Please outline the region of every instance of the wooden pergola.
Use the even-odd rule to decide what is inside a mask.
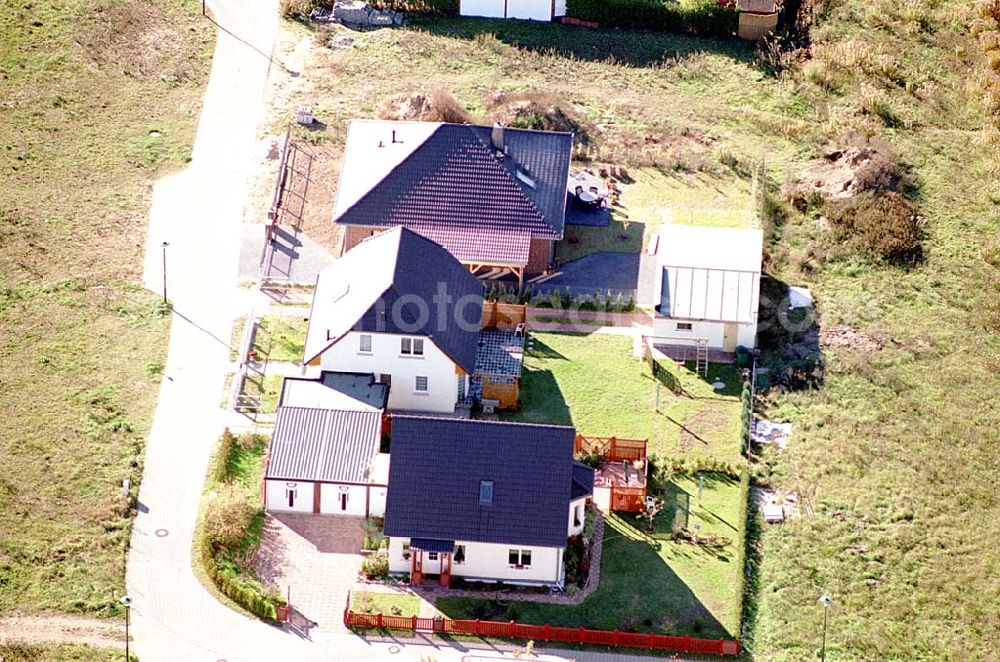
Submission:
[[[485,263],[463,262],[469,268],[471,273],[477,277],[481,275],[478,272],[483,269],[501,270],[497,276],[509,273],[517,277],[519,288],[523,286],[524,276],[526,265],[520,265],[496,263]],[[495,276],[486,275],[487,279]]]

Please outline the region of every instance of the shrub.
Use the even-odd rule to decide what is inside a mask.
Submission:
[[[388,578],[389,568],[389,563],[388,554],[384,551],[380,550],[364,559],[360,572],[363,577],[370,580],[376,580]]]
[[[214,499],[210,499],[204,514],[204,536],[213,551],[235,546],[244,538],[255,512],[249,501],[249,497],[245,489],[240,486],[232,484],[225,484],[220,487]]]
[[[282,17],[289,20],[296,19],[307,19],[313,10],[319,3],[315,0],[281,0],[280,5],[280,12]]]
[[[458,14],[459,10],[459,0],[377,0],[370,3],[377,8],[390,8],[397,11],[434,15],[438,15],[449,16]]]
[[[216,482],[220,483],[225,482],[228,478],[228,465],[233,446],[236,442],[236,436],[226,427],[220,438],[218,449],[213,467],[213,477]]]
[[[605,27],[682,32],[715,36],[731,36],[737,31],[738,14],[733,8],[720,6],[716,0],[703,0],[697,3],[658,2],[654,0],[567,0],[567,15],[574,18],[596,22]]]
[[[842,243],[860,255],[880,260],[899,263],[916,261],[921,255],[921,233],[915,207],[896,192],[869,192],[846,200],[828,202],[824,208],[835,241]]]

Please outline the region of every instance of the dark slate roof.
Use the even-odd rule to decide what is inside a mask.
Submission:
[[[395,228],[366,239],[320,273],[315,291],[305,346],[304,362],[309,363],[350,331],[426,336],[455,363],[469,374],[474,373],[482,305],[483,286],[468,270],[438,244],[406,228]]]
[[[572,149],[572,134],[503,128],[504,151],[494,148],[492,138],[493,127],[442,123],[430,131],[425,123],[353,121],[349,129],[340,187],[364,187],[365,193],[339,191],[334,217],[336,223],[373,227],[408,226],[459,228],[468,237],[480,236],[478,244],[465,247],[465,260],[486,262],[485,254],[496,249],[492,235],[520,232],[536,238],[561,239],[564,231],[567,180]],[[348,171],[353,168],[366,169],[372,176]],[[504,253],[497,261],[511,260],[511,254]]]
[[[574,462],[572,473],[573,478],[571,500],[575,500],[593,494],[593,490],[595,470],[579,462]]]
[[[473,225],[443,224],[431,224],[419,223],[406,226],[443,247],[457,259],[467,263],[480,263],[492,265],[510,265],[519,266],[527,264],[529,260],[531,233],[492,227],[477,227]]]
[[[379,449],[382,413],[376,410],[352,411],[295,407],[278,407],[270,451],[270,457],[265,476],[273,479],[367,483],[366,470]]]
[[[429,539],[561,547],[566,545],[570,497],[573,490],[574,462],[572,458],[574,430],[569,427],[422,417],[395,416],[393,420],[389,482],[384,528],[386,535]],[[480,505],[480,482],[493,480],[493,499],[490,505]]]

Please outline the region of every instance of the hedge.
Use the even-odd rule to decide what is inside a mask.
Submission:
[[[567,0],[567,16],[597,23],[602,27],[609,27],[693,33],[700,35],[730,37],[738,30],[738,13],[734,8],[721,6],[714,0],[704,0],[696,4],[682,4],[675,2],[658,2],[654,0]]]
[[[379,9],[388,8],[400,12],[405,12],[430,15],[447,16],[458,15],[460,8],[460,0],[376,0],[370,4]]]

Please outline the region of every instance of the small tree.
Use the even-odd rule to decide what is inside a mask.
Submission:
[[[663,499],[655,497],[647,497],[644,510],[641,516],[647,520],[647,533],[652,533],[654,530],[655,519],[658,513],[662,510],[664,503]]]
[[[228,484],[221,486],[215,497],[209,503],[204,515],[205,538],[214,550],[231,548],[243,539],[251,522],[254,512],[245,489],[238,485]]]
[[[259,557],[260,548],[259,544],[251,544],[242,549],[237,551],[231,555],[232,561],[240,568],[242,578],[245,582],[248,577],[255,568]]]

